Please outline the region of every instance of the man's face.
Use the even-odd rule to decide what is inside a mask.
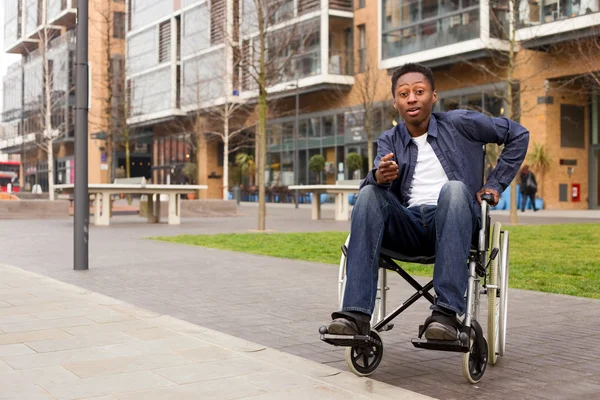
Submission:
[[[398,79],[395,90],[394,108],[398,110],[401,116],[407,124],[415,126],[421,125],[424,121],[428,121],[434,104],[437,99],[436,91],[431,89],[431,85],[423,74],[416,72],[412,72],[403,75]]]

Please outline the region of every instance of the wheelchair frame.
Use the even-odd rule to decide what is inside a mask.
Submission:
[[[490,219],[488,203],[494,198],[484,197],[481,207],[482,214],[477,247],[470,251],[468,262],[469,272],[466,297],[467,305],[458,341],[440,341],[421,339],[411,339],[412,344],[416,347],[434,350],[463,352],[463,374],[470,383],[480,382],[488,363],[495,364],[498,356],[504,356],[505,349],[507,307],[509,231],[501,231],[501,225],[498,221],[494,226],[492,249],[488,257],[490,246]],[[424,285],[420,284],[394,261],[425,264],[432,264],[436,257],[410,257],[382,248],[379,260],[380,271],[375,306],[371,321],[371,333],[367,336],[329,335],[326,327],[321,327],[320,331],[322,340],[334,345],[346,347],[346,361],[351,371],[360,376],[367,376],[373,373],[381,361],[383,354],[383,344],[378,333],[393,329],[392,320],[422,297],[435,305],[435,298],[429,292],[433,287],[433,279]],[[386,317],[387,270],[395,271],[417,291]],[[488,343],[483,334],[483,330],[479,323],[480,294],[487,294],[489,299],[488,328]],[[345,288],[346,258],[350,234],[342,248],[339,275],[339,299],[341,308]],[[483,287],[480,283],[484,277]]]

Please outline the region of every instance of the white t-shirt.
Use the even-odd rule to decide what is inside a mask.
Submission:
[[[412,138],[418,148],[418,155],[416,164],[408,202],[409,207],[417,205],[437,205],[438,198],[442,187],[449,181],[443,168],[427,139],[428,134],[426,133],[420,136]]]

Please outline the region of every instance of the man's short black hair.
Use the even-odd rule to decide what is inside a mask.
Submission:
[[[435,90],[433,73],[430,68],[416,63],[407,63],[402,66],[395,71],[392,78],[392,94],[395,98],[395,90],[397,83],[398,79],[405,74],[414,72],[423,74],[429,82],[431,86],[432,90]]]

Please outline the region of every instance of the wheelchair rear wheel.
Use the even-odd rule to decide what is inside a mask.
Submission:
[[[488,301],[488,317],[487,334],[489,362],[493,365],[497,362],[500,334],[499,336],[500,316],[500,300],[497,296],[499,292],[497,288],[501,282],[500,275],[499,265],[502,261],[503,255],[500,250],[495,260],[491,260],[488,273],[487,289]],[[500,246],[501,222],[496,222],[493,227],[491,249],[497,248],[501,250]]]
[[[507,327],[508,286],[509,276],[509,232],[504,230],[502,237],[502,244],[501,253],[502,257],[500,260],[500,281],[499,285],[500,289],[500,296],[499,300],[500,304],[499,315],[500,313],[499,322],[499,333],[498,350],[499,356],[504,356],[505,350]]]
[[[346,362],[350,371],[357,375],[362,377],[371,375],[376,370],[382,359],[383,355],[383,345],[370,344],[366,346],[355,346],[346,348],[345,355]],[[371,330],[370,336],[375,339],[380,343],[382,343],[380,337],[375,330]]]

